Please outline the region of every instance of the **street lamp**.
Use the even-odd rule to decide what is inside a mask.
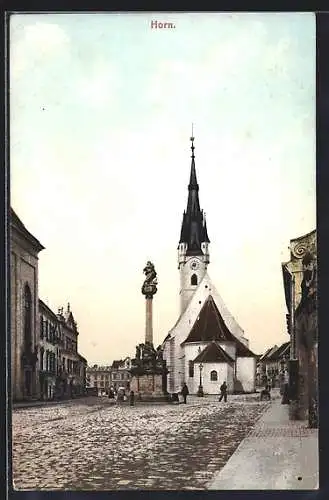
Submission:
[[[200,375],[200,379],[199,386],[197,394],[198,397],[203,397],[204,395],[202,383],[202,373],[203,365],[201,362],[199,365]]]

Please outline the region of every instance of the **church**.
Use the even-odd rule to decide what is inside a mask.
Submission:
[[[194,137],[191,137],[191,166],[187,206],[183,214],[180,238],[178,246],[178,266],[180,278],[180,315],[174,327],[170,330],[163,343],[163,356],[168,367],[167,389],[170,394],[180,392],[183,382],[187,384],[190,394],[218,394],[220,385],[226,380],[229,393],[255,392],[256,370],[256,356],[249,348],[249,342],[241,328],[226,306],[208,275],[207,269],[210,262],[209,251],[209,239],[205,215],[199,204],[199,187],[196,173],[194,148]]]

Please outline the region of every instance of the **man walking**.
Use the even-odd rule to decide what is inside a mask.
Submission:
[[[186,405],[187,402],[187,396],[189,393],[188,387],[187,386],[185,382],[184,383],[182,387],[181,393],[183,397],[183,401]]]
[[[219,401],[221,402],[224,397],[224,402],[227,402],[227,385],[225,380],[222,385],[220,387],[220,394]]]

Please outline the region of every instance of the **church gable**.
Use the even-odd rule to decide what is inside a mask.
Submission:
[[[200,312],[185,342],[193,342],[219,340],[231,340],[231,334],[226,325],[217,308],[211,295],[209,295],[202,307]]]
[[[179,344],[185,340],[198,316],[203,305],[209,296],[211,294],[216,305],[220,312],[225,323],[230,330],[236,337],[240,338],[242,342],[248,344],[248,340],[243,337],[244,332],[230,313],[224,303],[213,284],[207,272],[204,277],[196,289],[184,312],[181,314],[176,323],[169,333],[171,338],[175,337]]]
[[[226,353],[216,341],[212,341],[211,343],[207,345],[205,349],[201,352],[198,355],[194,360],[194,363],[207,363],[205,362],[214,363],[219,363],[223,362],[230,363],[234,363],[234,361],[228,353]]]
[[[184,343],[210,341],[233,342],[236,346],[236,357],[251,357],[255,356],[241,341],[232,334],[226,325],[224,320],[220,313],[212,295],[209,295],[202,307],[200,312],[187,337]]]

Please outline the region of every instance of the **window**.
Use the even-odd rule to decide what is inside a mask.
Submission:
[[[24,347],[26,351],[32,349],[32,298],[30,288],[28,284],[26,284],[24,290]]]
[[[43,364],[44,362],[44,350],[42,347],[40,350],[40,370],[42,371],[44,368]]]
[[[44,334],[43,331],[43,318],[41,314],[40,317],[40,339],[43,339]]]
[[[217,371],[214,370],[210,372],[210,380],[213,381],[217,381],[218,379]]]
[[[191,284],[192,286],[196,286],[198,283],[198,279],[196,274],[193,274],[191,277]]]
[[[194,377],[194,363],[193,361],[189,361],[189,377]]]

